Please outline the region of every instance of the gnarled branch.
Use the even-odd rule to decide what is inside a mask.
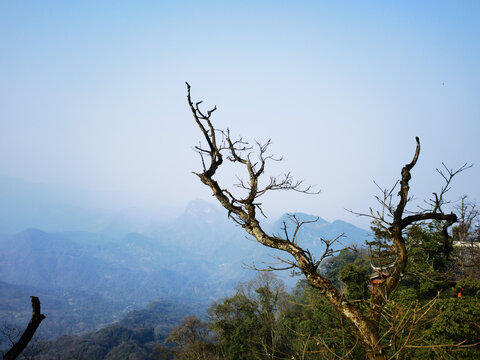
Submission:
[[[210,154],[210,165],[205,164],[203,172],[195,173],[203,183],[209,187],[216,198],[228,212],[229,216],[241,226],[260,243],[266,246],[284,251],[293,256],[295,266],[302,272],[313,287],[323,294],[332,305],[355,325],[362,343],[378,347],[378,336],[370,330],[376,326],[361,310],[347,300],[326,277],[318,273],[317,269],[320,264],[308,250],[304,249],[295,241],[278,236],[266,234],[256,217],[256,210],[258,206],[255,200],[267,191],[274,190],[292,190],[305,193],[312,193],[310,186],[302,188],[302,182],[293,180],[289,173],[279,180],[271,177],[270,184],[259,190],[258,181],[260,176],[264,174],[266,161],[270,158],[266,154],[269,142],[264,146],[259,146],[259,163],[253,163],[251,153],[244,155],[240,154],[235,144],[241,144],[245,149],[250,147],[242,141],[237,143],[231,139],[229,130],[221,133],[225,135],[228,146],[222,146],[217,143],[216,133],[221,132],[213,127],[210,117],[214,109],[205,115],[198,107],[201,102],[193,103],[191,98],[190,87],[187,82],[187,99],[194,118],[205,138],[209,147],[201,152]],[[238,162],[246,167],[249,177],[249,184],[241,183],[240,186],[249,192],[245,198],[237,198],[230,192],[224,190],[214,178],[216,172],[222,163],[222,150],[228,150],[230,155],[226,158],[234,162]],[[327,246],[327,253],[322,254],[320,259],[326,258],[329,250]],[[287,268],[291,268],[290,263]]]
[[[369,215],[359,214],[370,217],[383,229],[393,242],[395,259],[388,278],[378,285],[377,291],[372,294],[369,313],[365,314],[362,310],[343,296],[330,280],[317,271],[321,261],[332,254],[331,244],[335,241],[322,240],[326,246],[325,252],[317,258],[307,249],[302,248],[297,240],[298,229],[305,223],[294,216],[290,219],[296,225],[293,234],[289,234],[285,222],[282,229],[284,233],[271,235],[266,233],[256,217],[256,210],[262,211],[257,199],[268,191],[291,190],[309,194],[314,193],[311,186],[303,186],[303,181],[295,181],[288,172],[281,177],[271,177],[269,182],[264,188],[259,185],[260,176],[265,175],[265,168],[268,160],[279,160],[268,154],[269,140],[263,145],[256,141],[256,146],[251,146],[242,139],[232,140],[229,130],[223,131],[214,128],[211,121],[211,116],[216,107],[206,113],[202,112],[199,107],[202,102],[192,103],[190,88],[187,82],[188,102],[196,123],[202,132],[207,143],[207,148],[196,147],[202,158],[203,172],[195,173],[203,183],[211,189],[215,197],[228,212],[229,216],[257,241],[263,245],[283,251],[291,255],[293,260],[278,259],[283,269],[297,269],[302,272],[311,285],[315,288],[346,318],[355,326],[357,337],[366,349],[369,357],[373,359],[384,359],[379,332],[379,326],[382,313],[391,293],[397,288],[405,270],[408,258],[407,250],[403,233],[407,227],[419,221],[434,220],[444,221],[444,231],[457,220],[456,214],[444,214],[441,207],[445,202],[443,198],[449,188],[452,178],[460,172],[468,168],[467,164],[455,171],[449,169],[444,165],[446,172],[437,170],[446,182],[439,195],[435,194],[431,209],[412,214],[405,210],[407,203],[411,200],[409,184],[412,170],[416,164],[420,153],[420,140],[416,136],[416,149],[412,160],[402,168],[400,180],[390,189],[383,190],[382,197],[376,197],[382,208],[375,212],[372,208]],[[248,175],[248,180],[239,179],[238,188],[247,192],[245,197],[238,197],[220,185],[214,176],[223,162],[222,152],[226,153],[226,159],[243,167]],[[398,187],[398,204],[394,204],[394,191]],[[203,158],[210,155],[210,163],[206,164]],[[222,134],[222,139],[219,144],[216,134]],[[274,266],[263,270],[275,270]]]
[[[38,297],[31,296],[32,308],[32,316],[30,321],[27,327],[20,338],[4,356],[4,360],[13,360],[17,358],[28,345],[40,324],[45,318],[45,315],[41,314],[40,302]]]

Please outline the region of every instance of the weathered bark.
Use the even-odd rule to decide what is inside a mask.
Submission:
[[[318,265],[315,264],[309,252],[303,249],[298,245],[287,240],[266,234],[259,224],[258,220],[254,218],[254,209],[251,205],[248,213],[240,208],[232,206],[228,199],[221,190],[217,182],[203,174],[198,174],[201,181],[212,189],[215,197],[229,212],[237,215],[243,222],[242,227],[260,243],[266,246],[287,252],[293,256],[296,261],[296,265],[302,272],[312,286],[320,291],[335,308],[354,324],[357,330],[357,334],[364,346],[368,348],[370,353],[375,354],[374,359],[384,359],[378,356],[382,354],[379,344],[378,327],[378,323],[373,322],[356,307],[349,302],[334,286],[331,281],[317,272]]]
[[[436,204],[431,212],[424,212],[404,217],[405,208],[409,198],[409,182],[411,178],[411,169],[416,165],[420,152],[420,142],[418,137],[416,137],[417,147],[413,158],[411,162],[403,167],[401,172],[400,189],[398,195],[401,198],[393,213],[393,220],[388,229],[387,232],[393,243],[395,252],[395,259],[394,264],[390,271],[389,277],[377,287],[377,291],[372,294],[371,305],[371,318],[378,326],[383,307],[400,283],[406,269],[408,258],[408,254],[405,241],[403,234],[404,229],[415,222],[429,220],[436,220],[445,221],[447,227],[457,221],[456,215],[452,213],[448,214],[441,213],[440,203]]]
[[[45,315],[41,314],[40,303],[39,298],[31,295],[32,309],[32,316],[30,321],[27,327],[20,338],[4,356],[4,360],[13,360],[17,358],[27,346],[31,340],[40,324],[45,318]]]
[[[291,190],[308,193],[311,187],[300,189],[302,182],[294,182],[288,173],[282,179],[270,178],[270,183],[263,188],[259,188],[259,178],[264,172],[266,161],[273,158],[265,154],[270,141],[263,145],[258,144],[258,160],[251,162],[251,147],[241,139],[233,142],[228,130],[225,132],[214,128],[210,118],[216,107],[204,114],[199,108],[200,102],[192,103],[190,92],[190,87],[187,82],[187,99],[196,123],[202,132],[207,143],[208,148],[194,147],[202,158],[203,172],[195,173],[203,183],[211,189],[215,197],[228,212],[229,217],[242,227],[260,243],[266,246],[284,251],[293,256],[294,262],[284,261],[302,272],[311,285],[315,288],[346,318],[355,326],[356,333],[369,358],[375,360],[386,358],[381,346],[379,330],[382,311],[389,297],[398,286],[406,268],[408,256],[403,233],[404,229],[415,222],[429,220],[442,220],[451,225],[457,220],[455,214],[445,214],[440,210],[441,196],[447,190],[443,189],[432,210],[404,217],[405,208],[409,198],[409,182],[411,178],[410,172],[417,162],[420,151],[420,140],[416,138],[417,145],[413,160],[402,168],[400,181],[399,202],[395,208],[391,207],[393,220],[390,224],[382,218],[376,218],[372,211],[372,216],[377,223],[381,223],[393,242],[395,253],[395,261],[388,279],[379,285],[371,300],[370,313],[366,315],[344,297],[329,280],[317,271],[321,261],[327,253],[329,244],[324,255],[317,262],[308,249],[301,248],[293,237],[291,240],[285,230],[285,238],[269,235],[263,230],[257,219],[256,210],[261,210],[258,198],[270,190]],[[227,189],[222,188],[213,177],[224,161],[222,152],[227,152],[227,159],[245,166],[248,173],[249,183],[240,180],[239,187],[247,191],[247,195],[243,198],[236,197]],[[222,134],[222,141],[218,144],[217,133]],[[204,156],[210,156],[210,163],[206,164]]]

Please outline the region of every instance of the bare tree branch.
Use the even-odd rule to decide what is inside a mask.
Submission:
[[[302,181],[294,180],[290,173],[269,178],[269,182],[263,188],[259,184],[260,177],[264,176],[267,162],[282,160],[268,154],[268,148],[271,144],[270,140],[263,144],[256,141],[254,147],[242,139],[233,140],[229,130],[223,131],[214,128],[211,121],[211,116],[216,107],[204,114],[199,107],[202,102],[192,103],[190,88],[187,82],[187,99],[194,118],[208,145],[206,149],[199,147],[195,149],[203,156],[210,155],[210,164],[203,163],[203,172],[195,173],[204,184],[210,188],[216,198],[227,211],[229,216],[257,241],[263,245],[286,252],[292,256],[292,260],[278,259],[278,264],[284,264],[281,269],[300,270],[311,285],[320,293],[347,319],[354,325],[357,337],[366,350],[370,359],[386,359],[380,341],[379,329],[380,319],[391,294],[398,286],[406,268],[408,257],[403,231],[409,226],[420,221],[438,220],[444,223],[444,231],[447,236],[447,228],[457,221],[456,214],[444,214],[441,207],[445,203],[444,196],[448,190],[453,177],[470,167],[466,164],[456,170],[448,169],[444,164],[444,170],[437,170],[446,182],[433,201],[431,209],[415,213],[411,213],[406,210],[407,203],[412,200],[409,184],[412,170],[416,164],[420,153],[420,140],[416,136],[416,147],[412,160],[402,168],[400,178],[390,189],[383,189],[375,183],[383,195],[376,197],[381,209],[377,211],[370,209],[370,214],[355,214],[369,217],[390,237],[394,248],[394,261],[387,279],[378,285],[378,290],[372,293],[370,310],[366,313],[342,295],[329,279],[318,272],[318,267],[324,259],[334,253],[332,246],[342,235],[332,240],[321,239],[325,246],[324,252],[317,258],[307,249],[299,245],[298,234],[301,227],[310,221],[303,221],[292,214],[289,219],[294,225],[293,233],[288,231],[286,221],[281,228],[283,234],[267,234],[258,221],[256,211],[261,211],[261,204],[255,201],[269,191],[290,190],[308,194],[317,193],[311,186],[304,186]],[[214,177],[218,169],[223,163],[223,151],[227,160],[239,165],[247,174],[246,180],[239,178],[239,183],[235,185],[248,193],[243,197],[237,197],[220,185]],[[222,134],[222,143],[217,143],[216,133]],[[398,187],[398,202],[394,204],[394,193]],[[272,271],[280,267],[270,266],[261,270]]]
[[[40,303],[39,298],[31,295],[32,309],[32,316],[30,321],[27,327],[20,338],[4,356],[4,360],[13,360],[17,358],[28,345],[40,324],[45,318],[45,315],[41,314]]]

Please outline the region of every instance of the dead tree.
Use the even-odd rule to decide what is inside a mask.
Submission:
[[[430,208],[406,215],[406,206],[409,199],[409,182],[411,178],[411,171],[418,159],[420,151],[420,140],[416,137],[416,148],[412,161],[404,166],[401,171],[401,176],[395,187],[385,192],[383,198],[378,197],[383,209],[374,213],[372,209],[368,215],[386,232],[392,241],[395,251],[395,259],[388,279],[380,284],[372,297],[369,311],[365,313],[343,296],[330,280],[320,274],[318,270],[321,261],[331,253],[331,242],[325,241],[326,248],[324,253],[317,257],[299,244],[295,236],[289,237],[286,230],[284,236],[267,234],[259,223],[258,213],[263,214],[259,199],[269,191],[290,190],[305,193],[312,193],[312,187],[303,185],[302,181],[295,181],[289,172],[280,177],[271,177],[263,184],[267,161],[279,160],[268,153],[269,141],[264,144],[256,142],[253,146],[241,138],[234,140],[231,136],[229,130],[222,130],[215,128],[211,120],[216,107],[206,112],[200,109],[201,102],[192,102],[190,86],[187,82],[187,99],[194,119],[206,142],[206,146],[196,146],[195,150],[200,154],[203,167],[201,172],[195,173],[203,183],[211,189],[215,197],[228,212],[228,216],[260,243],[265,246],[284,251],[292,256],[293,260],[283,260],[288,266],[283,268],[295,268],[303,274],[312,286],[316,289],[347,319],[355,326],[356,336],[370,359],[385,359],[385,352],[381,345],[380,322],[383,309],[389,297],[399,285],[406,268],[408,256],[404,235],[405,228],[422,221],[436,220],[443,222],[445,231],[458,220],[454,213],[447,214],[442,211],[442,206],[445,202],[444,196],[454,175],[465,169],[466,165],[456,171],[439,171],[447,183],[438,194],[434,192],[434,198],[428,203]],[[244,195],[234,194],[234,189],[223,188],[214,177],[226,159],[236,164],[247,172],[248,180],[240,179],[236,187],[243,191]],[[398,201],[394,204],[394,192],[398,188]],[[303,223],[297,222],[297,230]]]
[[[19,339],[4,356],[3,360],[13,360],[17,358],[27,346],[31,340],[40,324],[45,318],[45,315],[41,314],[40,302],[38,297],[31,296],[32,308],[32,316],[29,323],[27,327]]]

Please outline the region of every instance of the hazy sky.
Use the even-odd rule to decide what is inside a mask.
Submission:
[[[202,167],[192,148],[201,138],[187,107],[185,81],[191,83],[194,99],[204,99],[206,106],[218,105],[214,123],[248,139],[273,140],[272,152],[284,155],[286,161],[274,167],[272,175],[287,170],[322,190],[321,195],[279,194],[265,199],[266,208],[273,216],[292,209],[317,214],[329,220],[340,218],[360,224],[365,223],[344,211],[344,207],[367,212],[376,190],[373,180],[390,187],[399,177],[401,167],[412,159],[417,135],[422,143],[421,157],[413,173],[412,193],[422,200],[442,184],[435,170],[443,161],[453,168],[467,162],[476,165],[456,180],[450,195],[453,199],[464,193],[479,201],[480,154],[477,140],[480,134],[480,1],[474,1],[177,1],[168,1],[0,1],[0,174],[38,183],[72,185],[79,188],[113,192],[128,206],[180,209],[193,198],[210,199],[210,193],[191,172]]]

